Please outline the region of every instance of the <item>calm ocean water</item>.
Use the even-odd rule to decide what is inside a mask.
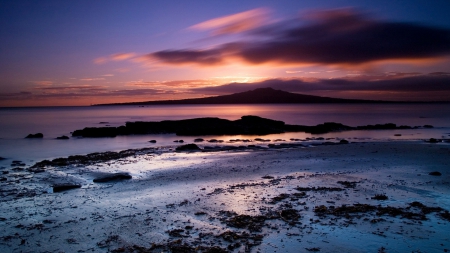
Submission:
[[[0,157],[8,158],[0,162],[0,166],[9,166],[12,160],[21,160],[28,164],[41,160],[77,154],[85,154],[93,152],[116,151],[133,148],[174,145],[174,140],[182,139],[186,142],[191,142],[194,137],[181,137],[173,135],[165,135],[125,136],[113,138],[72,138],[68,140],[55,140],[57,136],[65,135],[70,136],[70,132],[86,127],[119,126],[128,121],[149,121],[172,120],[203,117],[218,117],[233,120],[237,119],[244,115],[255,115],[272,119],[281,120],[289,124],[314,125],[331,121],[353,126],[382,123],[393,123],[400,125],[421,126],[428,124],[436,127],[432,129],[400,130],[392,131],[354,131],[314,136],[344,138],[356,141],[381,140],[395,140],[400,139],[417,140],[431,138],[449,138],[450,132],[450,104],[346,104],[336,105],[332,104],[312,105],[307,105],[172,105],[139,107],[135,106],[106,107],[57,107],[35,108],[0,108]],[[265,136],[266,139],[275,139],[306,138],[312,136],[304,133],[289,133],[285,134]],[[225,140],[240,138],[254,139],[256,136],[207,136],[206,139],[213,138]],[[40,132],[44,134],[44,139],[23,139],[27,134]],[[152,139],[158,140],[156,144],[147,143]]]

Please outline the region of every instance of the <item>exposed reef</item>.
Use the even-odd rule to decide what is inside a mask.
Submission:
[[[29,138],[27,139],[34,138],[42,138],[44,137],[42,133],[37,133],[35,134],[29,134],[24,138]]]
[[[73,132],[71,136],[78,137],[115,137],[119,135],[154,134],[175,134],[179,136],[193,136],[216,135],[259,135],[276,134],[288,132],[304,132],[314,134],[321,134],[339,131],[362,130],[374,130],[411,129],[414,127],[408,126],[398,126],[392,123],[371,125],[353,127],[333,122],[328,122],[314,126],[296,125],[285,124],[285,122],[253,116],[243,116],[239,119],[234,121],[230,120],[210,117],[181,120],[168,120],[157,122],[146,122],[142,121],[132,122],[127,122],[124,126],[114,127],[87,127]]]

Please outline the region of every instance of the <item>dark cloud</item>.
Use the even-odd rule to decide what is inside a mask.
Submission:
[[[168,64],[179,64],[192,63],[202,65],[215,65],[223,63],[229,60],[238,58],[250,64],[274,63],[287,64],[329,64],[354,65],[384,60],[393,60],[424,59],[443,56],[450,54],[450,30],[411,23],[392,22],[374,19],[365,14],[349,9],[340,10],[323,11],[310,14],[307,20],[301,19],[280,22],[251,32],[253,36],[250,40],[220,45],[212,49],[198,50],[183,49],[179,50],[168,50],[152,53],[146,56]]]
[[[152,57],[162,60],[166,63],[173,64],[193,63],[192,62],[202,65],[216,65],[222,63],[223,59],[222,55],[224,51],[223,49],[215,49],[211,50],[167,50],[156,52],[151,54]]]
[[[224,84],[223,83],[219,83],[219,80],[207,79],[194,79],[192,80],[182,80],[162,81],[163,82],[155,81],[151,81],[147,82],[141,81],[135,81],[129,82],[128,81],[127,86],[156,86],[177,87],[189,87],[191,88],[208,86],[220,84]]]
[[[174,91],[155,89],[128,89],[110,90],[100,86],[71,86],[67,87],[61,86],[59,87],[36,87],[34,92],[1,93],[0,94],[0,98],[5,100],[20,99],[38,99],[61,98],[61,99],[68,98],[97,97],[137,97],[150,96],[167,95],[178,94]]]
[[[81,85],[77,86],[54,86],[36,87],[33,89],[46,93],[55,93],[72,92],[78,93],[95,92],[99,92],[106,91],[107,87],[103,86],[89,85]]]
[[[133,96],[145,96],[168,95],[175,94],[178,92],[174,91],[167,90],[153,89],[127,89],[123,90],[117,90],[104,94],[106,96],[120,96],[124,97]]]
[[[3,100],[20,99],[27,99],[32,98],[32,94],[31,92],[23,91],[21,92],[4,93],[0,93],[0,98],[5,99]]]
[[[284,80],[278,79],[274,79],[253,83],[233,83],[220,86],[191,89],[195,92],[207,94],[214,94],[218,95],[235,93],[260,88],[272,87],[272,88],[290,92],[301,93],[332,91],[343,91],[347,92],[356,91],[400,92],[418,93],[423,92],[450,92],[450,75],[437,75],[432,73],[427,75],[423,75],[403,76],[399,73],[400,79],[396,75],[384,76],[363,76],[356,78],[315,79],[311,78],[306,80],[298,79]]]

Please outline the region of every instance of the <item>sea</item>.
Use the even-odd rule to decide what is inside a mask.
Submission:
[[[20,160],[27,165],[31,165],[38,161],[73,155],[81,155],[95,152],[116,151],[148,147],[175,148],[179,144],[174,140],[183,140],[184,144],[193,142],[194,138],[223,140],[223,143],[213,143],[205,142],[198,145],[244,145],[238,142],[229,143],[230,139],[245,139],[252,140],[252,144],[264,147],[278,139],[277,143],[301,142],[309,145],[318,142],[317,138],[321,137],[330,141],[344,139],[354,142],[385,141],[424,141],[430,138],[443,139],[450,139],[450,104],[413,104],[293,104],[215,105],[162,105],[140,106],[108,106],[0,108],[0,158],[0,167],[7,168],[13,160]],[[288,133],[262,136],[178,136],[171,134],[118,136],[114,138],[71,138],[71,132],[88,127],[122,126],[127,122],[144,121],[178,120],[205,117],[216,117],[233,120],[245,115],[254,115],[266,118],[283,121],[287,124],[315,125],[327,122],[336,122],[351,126],[391,123],[399,125],[419,126],[430,125],[434,127],[404,130],[378,130],[335,132],[319,135],[314,135],[303,133]],[[24,139],[27,134],[43,133],[44,139]],[[55,138],[63,135],[70,136],[69,140],[59,140]],[[254,140],[259,137],[270,141],[260,143]],[[148,142],[156,139],[156,143]]]

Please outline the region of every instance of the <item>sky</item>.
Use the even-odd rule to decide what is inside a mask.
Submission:
[[[200,0],[180,1],[166,0],[102,1],[0,0],[0,107],[31,106],[79,106],[95,104],[193,98],[228,94],[266,87],[297,93],[342,98],[412,101],[450,101],[450,5],[449,0],[412,0],[408,1],[390,0],[335,0],[331,1],[303,0],[238,0]]]

